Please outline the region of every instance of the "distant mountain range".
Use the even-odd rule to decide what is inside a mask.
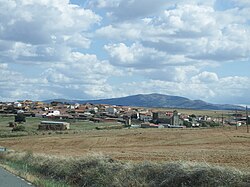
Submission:
[[[81,104],[85,103],[100,104],[119,105],[124,106],[128,106],[149,107],[157,107],[162,108],[160,107],[171,108],[196,109],[203,110],[244,110],[245,108],[241,106],[236,105],[224,104],[213,104],[205,102],[201,100],[191,100],[187,98],[178,96],[165,95],[161,94],[157,94],[153,93],[155,94],[141,94],[124,97],[107,99],[91,100],[73,100],[61,99],[47,100],[43,102],[49,103],[53,101],[54,101],[73,104],[77,103]]]

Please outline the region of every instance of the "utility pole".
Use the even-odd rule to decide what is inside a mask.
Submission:
[[[246,121],[247,129],[247,133],[249,133],[249,128],[248,123],[249,125],[248,112],[248,107],[246,105]]]
[[[222,112],[222,127],[224,124],[224,116]]]
[[[237,118],[238,114],[237,113],[237,108],[236,111],[235,117],[236,127],[236,131],[238,129],[237,120],[238,116]]]

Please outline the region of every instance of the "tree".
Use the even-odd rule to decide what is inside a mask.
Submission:
[[[185,121],[184,120],[183,125],[187,127],[192,127],[192,123],[187,121]]]
[[[188,117],[195,118],[196,118],[196,115],[194,114],[192,114]]]
[[[15,122],[22,123],[22,122],[26,122],[26,119],[24,114],[22,113],[17,113],[17,115],[15,117]]]

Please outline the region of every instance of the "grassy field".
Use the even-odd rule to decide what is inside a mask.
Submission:
[[[12,132],[13,127],[9,127],[8,123],[10,122],[14,122],[14,116],[10,116],[0,115],[0,138],[19,136],[46,134],[53,134],[57,132],[53,131],[38,131],[38,125],[39,125],[41,121],[48,121],[49,119],[33,117],[26,117],[26,122],[20,125],[26,126],[25,127],[25,131],[23,132]],[[71,123],[69,131],[61,132],[66,134],[84,131],[89,130],[93,130],[97,128],[95,127],[106,126],[117,125],[117,123],[96,123],[89,121],[81,121],[69,120],[67,121]]]

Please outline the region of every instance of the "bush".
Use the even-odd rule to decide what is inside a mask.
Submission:
[[[15,127],[17,124],[14,122],[9,122],[8,125],[9,123],[9,127]]]
[[[185,121],[184,120],[183,125],[187,127],[192,127],[192,123],[187,121]]]
[[[211,127],[216,127],[220,126],[220,124],[215,122],[210,122],[209,125]]]
[[[203,121],[201,124],[202,127],[216,127],[220,126],[220,124],[212,121],[211,122]]]
[[[16,126],[11,130],[14,131],[25,131],[25,126],[22,125],[18,125]]]

